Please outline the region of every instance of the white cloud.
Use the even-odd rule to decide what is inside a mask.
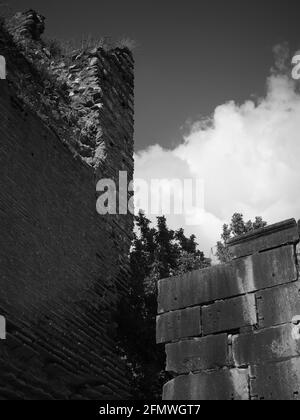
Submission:
[[[221,105],[216,108],[210,122],[197,122],[191,126],[190,132],[183,140],[183,144],[172,150],[166,150],[157,145],[138,153],[136,159],[135,177],[149,179],[154,178],[199,178],[205,181],[205,211],[200,209],[192,215],[173,216],[168,218],[170,224],[173,228],[184,227],[187,233],[195,233],[201,248],[209,254],[210,248],[214,246],[219,238],[222,224],[228,222],[234,212],[242,212],[247,219],[260,215],[270,223],[287,218],[300,216],[300,196],[298,192],[300,184],[300,95],[297,91],[295,82],[288,75],[272,72],[267,81],[266,95],[257,102],[249,100],[239,106],[233,101]]]

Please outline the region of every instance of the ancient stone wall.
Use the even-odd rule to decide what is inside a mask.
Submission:
[[[6,318],[6,340],[0,341],[0,399],[130,399],[130,377],[117,334],[116,313],[120,300],[126,298],[129,254],[133,223],[132,215],[99,215],[96,211],[96,185],[99,179],[107,176],[117,181],[119,171],[127,171],[129,182],[133,175],[133,60],[130,51],[118,48],[110,51],[99,48],[75,52],[69,57],[55,57],[40,38],[45,20],[32,11],[17,15],[6,27],[0,28],[0,54],[6,58],[8,79],[0,81],[0,268],[0,315]]]
[[[163,395],[164,400],[249,400],[300,399],[300,300],[299,261],[297,253],[299,238],[298,226],[294,220],[289,220],[234,239],[229,244],[233,260],[229,263],[190,273],[184,276],[161,280],[159,286],[157,329],[157,342],[166,344],[166,370],[174,374],[174,378],[164,386]]]

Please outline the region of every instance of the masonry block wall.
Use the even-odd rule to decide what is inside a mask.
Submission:
[[[0,52],[7,60],[7,79],[0,82],[0,315],[5,316],[7,324],[7,340],[0,340],[0,399],[121,399],[130,398],[129,374],[117,333],[116,313],[120,300],[126,298],[127,289],[128,261],[133,222],[131,215],[115,216],[101,216],[96,211],[96,184],[100,178],[109,177],[117,181],[119,170],[127,171],[129,182],[133,173],[133,60],[130,51],[119,48],[109,51],[99,48],[76,52],[68,58],[55,56],[40,38],[45,20],[32,10],[18,15],[6,26],[0,29]]]
[[[160,280],[159,285],[157,328],[157,343],[165,343],[167,361],[166,370],[173,374],[174,378],[163,387],[163,400],[267,400],[282,399],[287,400],[300,399],[300,288],[297,253],[299,238],[298,226],[294,220],[288,220],[240,237],[231,241],[229,245],[233,259],[230,263],[190,273],[184,276]]]

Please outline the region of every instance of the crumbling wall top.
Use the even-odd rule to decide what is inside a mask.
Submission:
[[[25,12],[21,12],[17,13],[14,17],[7,22],[7,26],[9,30],[14,33],[16,37],[21,37],[29,38],[33,40],[37,41],[41,40],[41,36],[45,30],[45,17],[31,9]]]
[[[96,169],[102,169],[116,168],[133,171],[133,98],[134,80],[133,69],[134,63],[131,51],[127,48],[115,48],[107,50],[98,45],[65,51],[60,44],[42,37],[45,29],[45,17],[32,10],[17,14],[0,29],[0,54],[6,58],[7,66],[7,79],[14,88],[18,97],[53,130],[70,149],[73,154],[85,163]],[[116,119],[123,122],[122,133],[117,133],[119,124],[115,124]]]

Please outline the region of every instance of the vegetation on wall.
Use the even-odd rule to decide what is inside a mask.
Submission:
[[[45,48],[47,48],[52,58],[64,59],[71,58],[75,54],[84,53],[93,50],[104,49],[102,50],[109,51],[117,48],[124,49],[129,49],[127,50],[132,51],[137,47],[137,43],[133,40],[127,37],[122,38],[118,40],[114,40],[109,37],[102,37],[96,38],[91,35],[83,35],[82,37],[77,39],[65,40],[53,38],[42,37],[42,41]]]
[[[268,223],[261,218],[263,217],[256,217],[254,221],[249,220],[248,222],[245,222],[242,213],[235,213],[232,217],[231,221],[229,225],[224,224],[223,229],[221,236],[221,240],[217,244],[217,256],[220,262],[223,263],[230,261],[231,257],[228,249],[227,244],[230,239],[261,228],[265,227]]]

